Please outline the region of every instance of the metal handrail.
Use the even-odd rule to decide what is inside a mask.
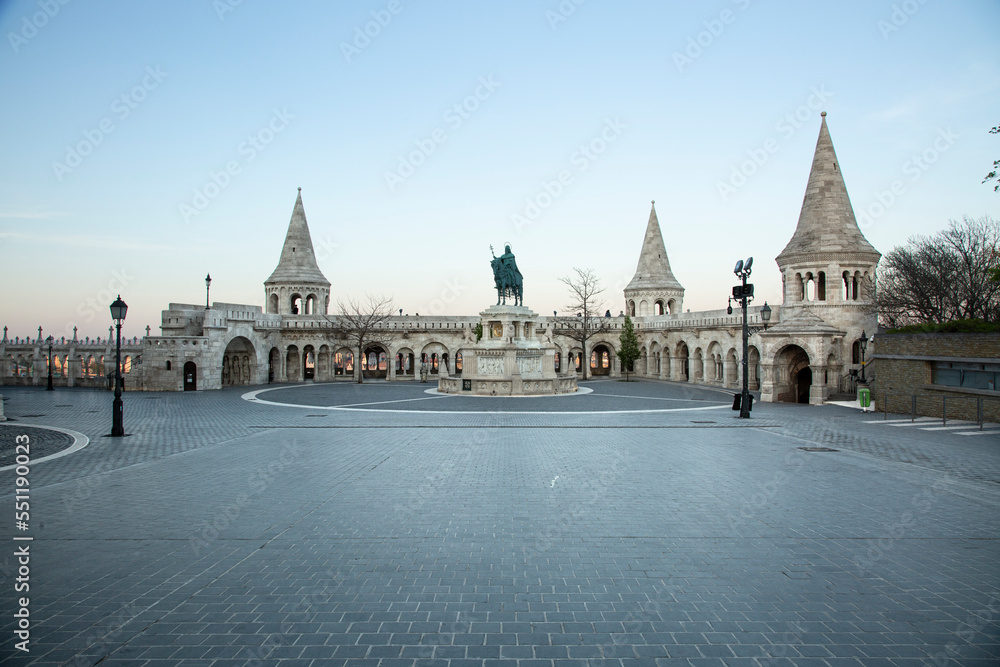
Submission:
[[[952,396],[942,395],[942,426],[947,426],[947,406],[948,398],[957,399],[976,399],[976,423],[979,427],[979,430],[983,430],[984,420],[984,400],[1000,401],[1000,397],[986,396]],[[881,403],[884,421],[888,418],[889,396],[910,397],[911,407],[910,412],[911,423],[915,422],[917,414],[917,403],[919,398],[936,398],[931,394],[911,394],[886,392]]]

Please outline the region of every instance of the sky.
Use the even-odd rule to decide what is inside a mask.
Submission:
[[[67,0],[0,1],[0,280],[0,323],[14,335],[107,335],[109,304],[120,293],[129,306],[123,335],[155,334],[167,303],[203,303],[208,272],[212,301],[264,305],[263,282],[275,268],[299,186],[322,271],[332,283],[332,302],[382,294],[406,313],[472,315],[495,302],[489,251],[510,243],[525,281],[525,304],[541,314],[564,309],[571,299],[559,278],[590,267],[603,279],[605,308],[622,310],[622,290],[634,274],[653,199],[671,264],[691,311],[725,308],[737,259],[753,256],[758,299],[780,304],[780,275],[773,261],[795,230],[823,110],[863,233],[884,254],[916,234],[932,234],[965,215],[1000,217],[1000,195],[981,182],[1000,152],[1000,137],[987,132],[1000,123],[1000,2],[993,0],[846,0],[835,3],[745,0],[698,2],[631,0],[265,2],[261,0],[90,3]]]

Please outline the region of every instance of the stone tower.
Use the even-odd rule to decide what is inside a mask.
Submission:
[[[289,315],[324,314],[328,312],[330,293],[330,283],[318,267],[299,189],[278,265],[270,276],[264,283],[266,295],[266,312]]]
[[[821,126],[802,207],[796,229],[787,245],[776,259],[783,278],[783,303],[785,307],[808,306],[817,315],[830,324],[841,327],[856,323],[867,324],[871,334],[875,324],[875,317],[869,313],[872,305],[875,269],[881,255],[865,238],[858,226],[823,112]]]
[[[624,291],[628,315],[633,316],[653,316],[663,314],[677,314],[682,312],[684,289],[672,273],[657,217],[653,201],[636,273]]]

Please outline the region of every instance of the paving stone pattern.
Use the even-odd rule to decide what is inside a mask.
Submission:
[[[67,434],[39,427],[19,425],[12,422],[2,422],[0,426],[0,467],[15,465],[18,452],[17,444],[26,445],[29,457],[37,459],[55,454],[70,447],[74,442],[74,438]],[[26,440],[17,440],[18,436],[28,436]],[[22,447],[19,453],[25,452]]]
[[[103,438],[110,421],[110,394],[97,391],[10,391],[6,408],[17,424],[47,424],[79,430],[93,439],[85,450],[32,467],[31,654],[13,655],[13,548],[0,557],[0,650],[5,664],[138,665],[417,665],[549,667],[579,665],[996,665],[1000,660],[1000,435],[971,438],[870,425],[872,415],[836,406],[755,405],[754,420],[734,420],[725,394],[668,383],[593,382],[596,396],[551,399],[536,410],[529,399],[424,399],[427,385],[311,386],[268,392],[261,399],[314,405],[296,408],[250,403],[237,391],[126,395],[126,439]],[[0,473],[0,492],[12,514],[13,472]],[[0,521],[0,538],[13,545],[13,515]],[[686,407],[714,408],[691,412],[607,412]],[[362,404],[365,411],[317,409]],[[806,452],[807,446],[827,446],[839,452]]]

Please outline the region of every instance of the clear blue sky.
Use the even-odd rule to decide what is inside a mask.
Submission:
[[[773,260],[794,231],[823,108],[856,211],[874,210],[865,235],[883,254],[915,234],[932,234],[963,214],[1000,216],[1000,196],[980,181],[1000,154],[1000,138],[986,132],[1000,121],[1000,4],[994,0],[847,0],[836,3],[746,0],[682,1],[332,2],[47,2],[0,2],[0,129],[0,321],[14,335],[34,334],[39,325],[58,337],[78,324],[81,336],[107,333],[109,303],[119,291],[130,307],[125,334],[156,331],[167,302],[203,302],[205,273],[212,272],[212,300],[263,305],[263,283],[277,262],[298,186],[335,301],[369,292],[391,296],[405,312],[460,314],[475,314],[493,301],[489,247],[511,242],[526,283],[526,304],[544,315],[569,301],[558,279],[578,267],[593,267],[604,280],[608,308],[622,308],[621,290],[634,273],[651,201],[655,199],[670,259],[691,311],[725,307],[735,260],[753,254],[758,295],[780,303],[780,277]],[[762,164],[732,192],[719,190],[754,153]],[[546,205],[527,225],[514,223],[530,198]],[[877,194],[898,181],[903,189],[882,211]],[[411,175],[399,165],[423,144]],[[911,159],[927,151],[934,161],[919,167]]]

